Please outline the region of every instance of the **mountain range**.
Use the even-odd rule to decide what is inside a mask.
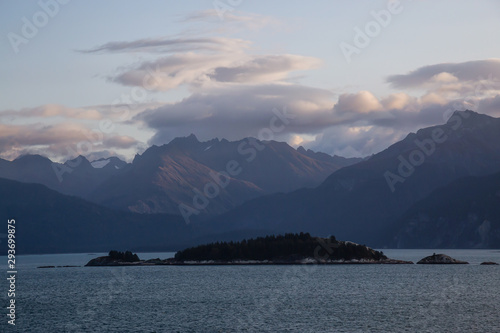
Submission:
[[[359,162],[359,158],[346,159],[341,157],[307,151],[301,147],[297,150],[284,143],[273,141],[261,141],[251,138],[233,142],[215,139],[202,143],[193,135],[182,138],[176,138],[167,145],[150,147],[141,155],[136,156],[130,166],[122,173],[102,183],[91,195],[92,200],[109,207],[143,213],[180,213],[179,205],[183,204],[184,209],[191,209],[203,214],[220,214],[250,199],[267,194],[279,192],[287,192],[303,187],[313,187],[318,185],[329,175],[342,167]],[[203,199],[197,206],[196,198]]]
[[[366,160],[339,170],[330,175],[321,185],[312,189],[302,189],[286,194],[276,194],[254,199],[214,219],[212,224],[207,224],[206,232],[251,229],[261,229],[263,233],[274,233],[304,231],[323,236],[334,235],[340,238],[379,247],[411,246],[416,247],[429,246],[433,243],[429,241],[424,242],[402,243],[401,237],[395,237],[395,231],[406,227],[401,218],[413,205],[429,196],[436,190],[461,178],[471,176],[478,177],[500,172],[500,119],[494,118],[470,111],[454,112],[446,124],[422,129]],[[465,246],[472,247],[486,245],[478,241],[472,241],[468,243],[450,242],[445,245],[451,247]],[[435,237],[428,234],[428,239]]]
[[[24,155],[11,162],[6,160],[0,159],[0,178],[10,179],[26,183],[35,183],[42,184],[63,194],[87,197],[104,181],[109,178],[122,172],[128,164],[116,157],[111,157],[107,159],[100,159],[91,163],[83,156],[79,156],[64,163],[56,163],[45,157],[38,155]]]
[[[397,222],[396,247],[409,248],[421,247],[430,248],[448,248],[452,247],[465,248],[500,248],[500,173],[481,177],[469,177],[461,178],[433,191],[429,196],[413,205]]]
[[[0,213],[2,217],[16,220],[15,227],[16,254],[27,253],[102,252],[107,252],[111,248],[128,248],[136,250],[155,251],[162,251],[173,250],[190,244],[187,240],[194,237],[193,227],[185,224],[179,215],[158,214],[145,216],[137,213],[117,211],[97,205],[76,197],[64,195],[39,184],[28,184],[10,180],[0,179]],[[1,253],[7,252],[6,241],[6,234],[0,235]]]
[[[229,240],[290,232],[307,232],[319,236],[334,236],[375,247],[433,248],[491,248],[500,246],[500,119],[468,111],[455,112],[445,124],[422,129],[367,159],[349,159],[292,147],[276,141],[261,141],[251,138],[231,142],[224,139],[201,142],[193,135],[176,139],[162,146],[152,146],[128,164],[114,157],[90,162],[82,156],[61,165],[39,155],[28,155],[12,161],[0,160],[0,175],[2,188],[0,214],[24,221],[27,252],[53,252],[109,250],[111,244],[121,250],[142,248],[173,249],[208,241]]]
[[[297,150],[284,143],[273,141],[261,141],[251,138],[233,142],[215,139],[207,142],[201,142],[193,135],[181,138],[176,138],[168,144],[150,147],[142,154],[135,157],[132,163],[127,163],[115,157],[89,162],[83,155],[62,164],[54,163],[47,158],[37,155],[25,155],[11,162],[0,159],[0,177],[23,182],[42,184],[61,193],[77,196],[110,208],[143,213],[163,213],[180,214],[179,204],[197,211],[197,215],[219,214],[237,206],[247,200],[266,194],[291,191],[302,187],[313,187],[319,185],[328,175],[344,166],[360,162],[359,158],[346,158],[319,153],[299,147]],[[194,201],[197,193],[202,193],[204,198],[209,197],[216,193],[202,209]]]

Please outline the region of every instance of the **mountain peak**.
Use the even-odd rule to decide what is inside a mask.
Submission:
[[[177,137],[172,140],[168,145],[192,145],[200,143],[200,142],[197,137],[193,134],[188,135],[190,136],[182,137]]]
[[[478,113],[471,110],[465,110],[463,111],[455,111],[452,116],[448,119],[447,124],[454,123],[455,123],[456,119],[456,117],[460,117],[463,121],[463,123],[469,127],[485,124],[496,118],[483,114]]]
[[[38,154],[27,154],[17,157],[14,161],[14,162],[21,163],[41,163],[52,162],[46,157],[42,156]]]
[[[192,133],[187,137],[186,138],[186,139],[198,141],[196,142],[200,142],[199,141],[196,136]]]
[[[79,167],[92,168],[92,167],[91,163],[87,160],[87,158],[81,155],[79,155],[79,156],[71,160],[66,161],[64,164],[68,165],[71,167]]]
[[[304,154],[308,153],[307,152],[306,150],[303,146],[299,146],[297,149],[298,152]]]

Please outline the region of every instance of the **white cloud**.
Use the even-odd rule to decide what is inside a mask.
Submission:
[[[430,78],[431,83],[432,82],[443,83],[457,82],[459,79],[455,76],[452,74],[446,72],[442,72],[440,73],[435,75]]]
[[[335,111],[339,113],[368,113],[374,111],[380,111],[383,107],[379,101],[371,92],[367,91],[361,91],[354,94],[344,94],[340,95],[338,102],[335,106]]]
[[[396,93],[390,95],[379,102],[383,105],[383,108],[388,110],[397,109],[401,110],[404,109],[410,109],[411,111],[410,105],[416,103],[416,98],[412,97],[405,93]]]

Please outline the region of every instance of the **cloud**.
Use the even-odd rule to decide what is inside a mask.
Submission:
[[[257,56],[240,65],[235,65],[231,67],[218,67],[213,69],[213,74],[208,74],[211,79],[221,82],[237,82],[242,83],[279,81],[285,79],[289,72],[299,70],[307,70],[320,67],[322,63],[319,59],[311,57],[283,54],[285,55],[277,55]]]
[[[233,83],[256,84],[281,81],[287,78],[290,72],[301,70],[317,69],[321,64],[320,60],[316,58],[289,54],[275,55],[249,55],[235,51],[232,55],[224,54],[197,54],[192,52],[174,55],[143,63],[137,67],[127,70],[113,78],[113,81],[130,86],[140,86],[150,90],[164,91],[176,88],[182,85],[188,85],[193,88],[212,86],[219,83]]]
[[[25,117],[29,118],[34,117],[46,118],[51,117],[58,117],[78,119],[97,120],[102,118],[101,114],[98,110],[94,109],[78,108],[72,108],[61,105],[55,104],[49,104],[31,108],[26,108],[18,110],[6,110],[0,112],[0,117],[13,117]]]
[[[276,110],[293,115],[294,119],[276,133],[276,137],[282,137],[292,132],[305,132],[317,130],[335,122],[332,108],[334,101],[332,92],[320,89],[295,85],[275,84],[239,86],[229,87],[212,89],[202,94],[194,94],[177,103],[166,105],[156,109],[146,111],[134,119],[144,123],[158,132],[149,142],[153,144],[163,144],[178,136],[183,136],[194,132],[202,139],[210,139],[216,136],[232,139],[240,139],[247,136],[256,137],[261,130],[270,127],[270,121],[275,115]],[[276,126],[281,127],[279,122]]]
[[[445,72],[441,72],[441,73],[434,75],[430,80],[431,82],[444,83],[457,82],[458,80],[459,79],[455,76],[449,73]]]
[[[196,133],[200,139],[207,140],[217,136],[235,140],[249,136],[258,137],[262,130],[270,127],[270,121],[274,115],[273,110],[284,110],[292,116],[289,122],[278,132],[273,133],[274,139],[286,141],[295,146],[300,144],[312,149],[347,156],[367,156],[382,150],[420,128],[445,123],[453,111],[469,109],[474,105],[474,110],[491,114],[498,112],[500,104],[500,95],[490,98],[479,97],[475,99],[451,99],[444,97],[439,93],[428,93],[420,97],[411,96],[405,93],[396,93],[380,98],[367,90],[351,94],[341,94],[336,101],[333,92],[316,88],[290,84],[259,84],[249,85],[225,86],[206,90],[202,93],[196,93],[181,101],[146,111],[134,118],[157,132],[148,143],[153,144],[164,144],[176,137]]]
[[[134,138],[127,136],[112,134],[104,134],[97,131],[93,131],[80,124],[70,123],[61,123],[50,125],[38,123],[25,125],[0,124],[0,157],[12,159],[22,154],[31,153],[42,154],[49,157],[54,157],[68,159],[81,154],[86,155],[94,151],[113,148],[122,149],[134,147],[138,142]]]
[[[93,48],[78,51],[84,53],[150,53],[149,60],[127,66],[120,66],[115,73],[108,77],[109,80],[126,86],[140,87],[152,91],[166,91],[185,86],[192,91],[223,84],[256,84],[287,81],[291,72],[309,70],[318,68],[323,64],[320,59],[301,55],[285,54],[258,54],[251,48],[252,41],[225,36],[222,34],[233,35],[244,25],[244,30],[261,28],[270,24],[280,24],[275,18],[252,13],[246,13],[232,9],[224,12],[223,18],[229,30],[217,34],[221,37],[213,37],[214,33],[210,24],[216,23],[220,29],[220,12],[216,10],[197,11],[183,18],[180,22],[189,23],[193,28],[193,23],[198,23],[193,30],[174,36],[166,36],[155,38],[146,38],[129,41],[112,41]]]
[[[306,144],[305,147],[313,150],[325,152],[332,155],[337,155],[345,157],[364,157],[380,151],[386,148],[391,144],[401,140],[408,133],[388,127],[368,126],[353,126],[346,124],[325,129],[321,134],[317,136],[315,140]]]
[[[91,162],[101,159],[105,159],[111,157],[117,157],[122,160],[125,161],[127,160],[127,157],[121,154],[117,154],[116,152],[108,150],[104,150],[100,151],[94,151],[91,153],[84,156]]]
[[[412,110],[411,105],[414,105],[416,102],[416,98],[408,95],[409,94],[403,93],[395,93],[390,95],[379,102],[383,105],[384,110],[385,109],[391,110],[396,109],[403,109]]]
[[[114,136],[108,137],[103,140],[103,146],[113,148],[120,148],[125,149],[133,147],[138,143],[134,138],[127,136],[121,135],[118,135]]]
[[[425,104],[421,99],[402,94],[394,94],[380,100],[371,93],[364,91],[354,94],[343,94],[335,101],[333,92],[325,90],[297,85],[269,84],[267,85],[252,85],[213,89],[201,94],[194,94],[177,103],[170,104],[146,111],[134,118],[157,132],[148,143],[153,144],[164,144],[176,137],[196,133],[200,139],[207,140],[217,136],[233,140],[249,136],[257,137],[262,130],[270,127],[270,120],[276,115],[272,110],[284,111],[293,117],[281,130],[274,133],[274,139],[287,141],[296,146],[303,136],[320,138],[323,133],[339,133],[345,137],[341,141],[336,135],[330,145],[320,140],[307,140],[309,147],[334,151],[333,145],[343,146],[352,141],[352,147],[361,153],[370,154],[387,144],[387,139],[392,143],[395,138],[400,138],[407,132],[446,121],[443,115],[450,109],[458,105],[456,101],[445,104]],[[370,135],[383,135],[375,145]]]
[[[368,113],[372,111],[377,111],[383,108],[379,101],[371,92],[367,91],[361,91],[354,94],[344,94],[340,95],[338,102],[335,106],[335,111],[339,113]]]
[[[291,71],[312,68],[320,65],[316,58],[293,55],[250,55],[242,53],[235,59],[227,59],[216,54],[177,54],[151,62],[172,71],[161,85],[172,87],[185,84],[192,88],[192,95],[173,103],[151,103],[102,105],[80,108],[73,108],[51,104],[33,108],[0,112],[0,119],[8,120],[13,116],[16,120],[9,125],[0,123],[0,157],[10,157],[29,152],[43,153],[48,156],[74,157],[77,151],[86,155],[101,152],[132,154],[146,147],[124,131],[105,135],[90,129],[102,119],[109,118],[118,123],[126,123],[154,133],[147,144],[164,144],[176,137],[195,133],[202,141],[216,137],[238,140],[248,136],[268,139],[271,127],[272,139],[286,141],[295,146],[301,145],[314,150],[347,156],[366,156],[377,152],[420,128],[444,123],[453,111],[468,109],[500,117],[500,94],[491,78],[485,85],[483,81],[463,83],[460,79],[461,74],[439,71],[429,76],[428,90],[419,98],[402,91],[379,97],[369,91],[338,94],[332,91],[290,83],[285,78]],[[459,95],[449,92],[468,91],[479,82],[483,88],[478,93]],[[34,124],[17,125],[20,117],[26,118],[21,122],[42,121]],[[276,114],[288,115],[284,123]]]
[[[494,87],[500,89],[500,59],[488,59],[486,60],[478,60],[459,63],[443,63],[421,67],[406,74],[394,75],[387,77],[387,82],[391,84],[394,88],[402,89],[411,88],[425,88],[430,85],[439,84],[445,84],[458,82],[465,84],[477,83],[483,81],[495,82]]]
[[[80,50],[81,53],[114,53],[135,52],[158,53],[172,53],[189,51],[230,52],[236,49],[244,49],[249,47],[251,43],[242,39],[221,37],[208,37],[186,38],[180,37],[176,38],[170,37],[161,37],[154,39],[142,39],[131,41],[125,41],[111,42],[86,50]]]

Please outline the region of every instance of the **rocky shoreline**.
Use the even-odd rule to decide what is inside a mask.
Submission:
[[[210,266],[233,265],[324,265],[413,264],[415,262],[388,258],[382,251],[378,251],[366,246],[347,241],[339,241],[333,236],[326,238],[313,237],[307,233],[296,234],[274,235],[235,242],[219,242],[196,246],[177,252],[173,258],[140,260],[138,256],[129,251],[122,252],[111,250],[108,255],[92,259],[84,266],[91,267],[116,266]],[[443,254],[433,254],[418,261],[417,264],[469,264],[468,262],[455,259]],[[483,265],[494,265],[494,262],[484,262]]]
[[[114,259],[108,256],[104,256],[92,259],[84,266],[89,267],[102,267],[125,266],[224,266],[231,265],[235,266],[252,265],[366,265],[368,264],[373,265],[414,264],[414,261],[409,261],[394,259],[371,260],[367,259],[339,260],[318,259],[314,258],[267,260],[234,260],[230,261],[214,260],[203,260],[199,261],[191,260],[181,261],[174,258],[162,259],[157,258],[155,259],[132,261],[126,261],[119,259]],[[446,265],[451,264],[469,264],[468,262],[455,259],[443,254],[434,254],[418,261],[417,264],[433,264],[435,265],[442,264]],[[479,265],[498,265],[498,263],[492,262],[483,262]],[[53,266],[42,266],[41,268],[53,268]],[[57,266],[60,267],[67,267],[65,266]]]
[[[111,260],[106,256],[90,260],[85,266],[91,267],[108,266],[151,266],[160,265],[183,266],[206,266],[229,265],[314,265],[345,265],[382,264],[415,264],[411,261],[408,261],[392,259],[376,260],[320,260],[312,258],[306,258],[298,260],[265,260],[261,261],[255,260],[245,260],[223,261],[208,260],[198,261],[178,261],[173,258],[165,259],[156,259],[142,260],[134,262],[128,262],[117,260]]]

